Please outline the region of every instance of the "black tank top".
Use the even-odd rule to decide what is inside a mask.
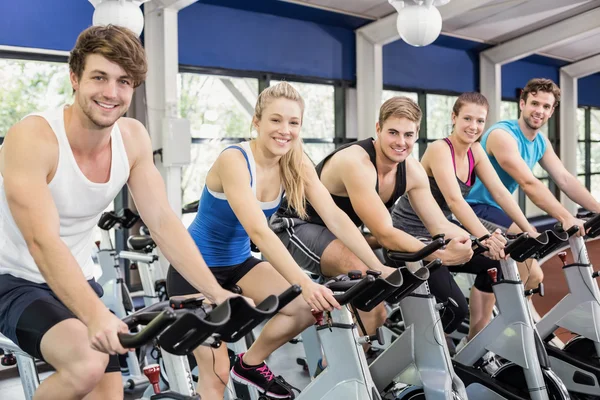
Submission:
[[[316,167],[316,171],[320,179],[322,170],[326,162],[334,155],[338,152],[348,147],[356,145],[362,147],[368,154],[371,162],[376,170],[376,153],[373,141],[370,137],[359,141],[350,143],[342,146],[337,149],[324,158]],[[394,191],[391,197],[385,204],[390,213],[395,203],[404,193],[406,189],[406,166],[405,161],[398,164]],[[356,226],[361,226],[363,223],[353,208],[349,197],[331,195],[337,206],[347,214]],[[307,211],[310,222],[325,225],[322,220],[312,206],[308,203]],[[378,177],[374,189],[379,195]]]

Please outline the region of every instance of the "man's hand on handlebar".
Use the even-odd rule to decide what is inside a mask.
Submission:
[[[436,257],[440,259],[444,265],[460,265],[469,261],[473,255],[471,239],[467,236],[460,236],[452,239],[443,250],[438,250]]]
[[[127,325],[107,309],[105,309],[96,314],[94,318],[90,322],[87,327],[91,346],[94,350],[112,355],[119,354],[123,354],[127,353],[128,349],[125,349],[120,343],[118,336],[119,333],[129,333],[129,329]]]

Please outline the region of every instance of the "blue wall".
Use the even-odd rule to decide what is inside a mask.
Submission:
[[[350,29],[318,24],[318,23],[199,3],[195,3],[179,13],[179,63],[207,67],[212,67],[302,75],[330,79],[355,80],[355,45],[354,32]]]
[[[459,49],[444,47],[433,44],[429,46],[417,48],[409,45],[402,41],[396,41],[383,47],[383,77],[384,85],[390,85],[408,88],[431,90],[441,90],[457,92],[474,91],[478,85],[478,78],[476,74],[478,62],[476,57],[472,56],[469,52]]]
[[[198,66],[295,75],[328,79],[356,80],[355,29],[369,21],[273,0],[200,0],[179,13],[179,51],[181,64]],[[422,90],[457,92],[479,90],[479,52],[489,46],[483,44],[441,35],[432,45],[417,49],[399,40],[383,47],[383,84]],[[91,24],[94,7],[86,0],[0,0],[0,45],[61,50],[71,50],[79,32]],[[523,87],[528,80],[534,77],[549,77],[558,83],[559,69],[565,62],[537,56],[533,56],[502,67],[502,95],[506,98],[515,98],[517,88]],[[600,106],[600,74],[579,80],[579,101],[581,105]]]
[[[73,47],[79,33],[92,24],[93,6],[86,0],[0,0],[0,45],[38,48],[68,51]]]
[[[544,65],[538,64],[524,60],[518,61],[502,66],[502,94],[503,98],[517,99],[516,90],[519,88],[523,88],[529,79],[534,78],[545,78],[552,79],[555,83],[559,84],[559,67],[552,65]]]
[[[593,106],[600,107],[600,74],[595,74],[578,80],[578,90],[579,104],[582,106]]]

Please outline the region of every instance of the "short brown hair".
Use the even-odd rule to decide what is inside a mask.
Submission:
[[[69,62],[69,69],[80,79],[84,70],[87,56],[91,54],[96,54],[101,55],[110,61],[119,65],[130,75],[133,81],[133,86],[136,87],[145,81],[147,70],[147,61],[145,51],[138,37],[130,30],[126,28],[112,25],[105,26],[92,26],[83,31],[79,36],[74,47],[70,53]]]
[[[524,88],[521,93],[520,99],[526,103],[529,93],[536,94],[541,91],[543,92],[552,93],[555,98],[554,108],[559,105],[561,92],[559,87],[550,79],[542,78],[534,78],[529,81]]]
[[[467,92],[461,94],[457,99],[454,104],[453,108],[453,112],[457,117],[461,109],[465,104],[474,104],[485,107],[488,112],[489,110],[489,104],[485,96],[480,93],[476,92]]]
[[[395,96],[384,102],[380,109],[379,118],[379,126],[382,127],[386,120],[392,117],[401,118],[405,118],[417,124],[417,130],[419,129],[422,117],[422,112],[417,103],[408,97],[400,96]]]

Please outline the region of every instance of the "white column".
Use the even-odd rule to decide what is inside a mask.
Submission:
[[[356,32],[357,81],[357,115],[358,127],[357,136],[359,140],[375,136],[375,125],[381,103],[383,82],[382,51],[382,46],[371,42],[366,36],[359,32]]]
[[[578,79],[595,73],[600,72],[600,54],[580,61],[561,67],[560,74],[561,101],[560,110],[560,140],[561,146],[560,157],[567,170],[576,177],[577,175],[577,163],[578,131],[577,115],[578,99]],[[561,192],[561,202],[572,214],[576,213],[578,206],[565,195]]]
[[[489,103],[489,110],[487,118],[487,125],[489,126],[500,120],[501,112],[501,100],[502,95],[501,86],[501,65],[493,62],[481,52],[480,54],[480,91],[487,99]]]
[[[560,157],[563,164],[568,171],[575,176],[577,176],[577,158],[578,136],[577,114],[576,113],[578,102],[577,78],[571,76],[562,69],[560,75],[561,100],[560,109]],[[578,206],[563,193],[561,193],[560,201],[570,213],[574,215],[576,214]]]
[[[174,8],[163,8],[162,4],[153,1],[145,4],[145,26],[144,35],[149,67],[146,83],[148,124],[154,150],[162,149],[163,154],[169,152],[170,141],[168,139],[173,136],[173,132],[164,131],[177,125],[167,123],[178,118],[177,79],[178,69],[178,10]],[[176,165],[164,166],[159,156],[155,156],[155,160],[165,182],[170,205],[177,214],[181,214],[181,166]]]

